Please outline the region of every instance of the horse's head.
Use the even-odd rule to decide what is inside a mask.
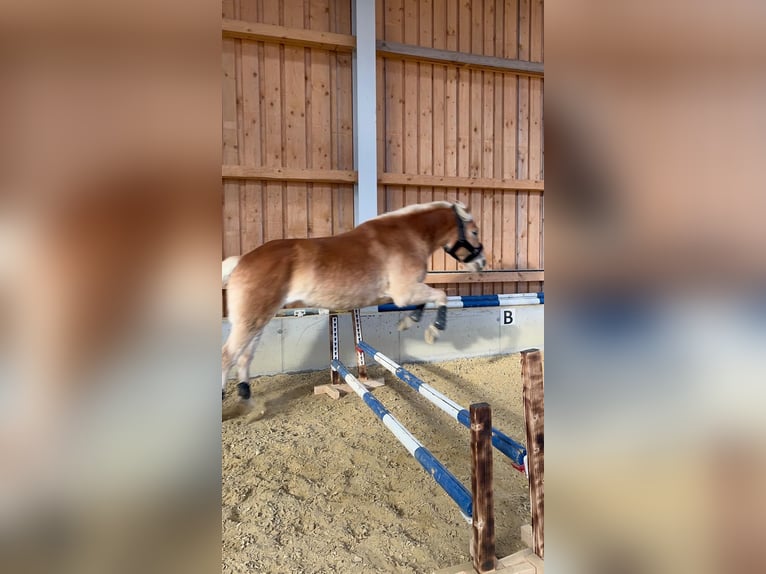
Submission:
[[[452,207],[456,218],[456,233],[454,242],[450,245],[444,247],[445,251],[460,262],[470,271],[481,271],[486,265],[486,259],[483,251],[483,247],[479,239],[479,230],[472,216],[461,202],[455,202]]]

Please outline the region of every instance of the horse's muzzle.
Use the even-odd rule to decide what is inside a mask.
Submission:
[[[470,262],[463,264],[466,269],[472,272],[478,272],[483,270],[486,266],[487,261],[485,255],[482,253]]]

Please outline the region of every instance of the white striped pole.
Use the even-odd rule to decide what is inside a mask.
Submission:
[[[453,401],[392,360],[375,349],[367,343],[363,341],[358,343],[358,348],[367,353],[380,365],[403,381],[441,410],[464,426],[470,429],[470,416],[469,411]],[[492,428],[492,445],[510,459],[514,467],[521,471],[524,471],[524,459],[526,455],[526,448],[509,437],[501,431]]]
[[[424,469],[442,488],[459,507],[464,517],[470,524],[472,513],[472,495],[454,475],[429,451],[384,407],[381,402],[357,380],[340,361],[334,358],[331,364],[333,370],[337,371],[345,381],[396,437],[407,450],[421,465]]]
[[[544,292],[536,293],[505,294],[497,295],[453,296],[447,298],[447,308],[474,308],[508,306],[519,306],[544,304]],[[397,311],[405,311],[414,310],[416,306],[411,306],[399,307],[392,303],[378,305],[378,312]],[[435,309],[438,307],[433,303],[427,303],[425,309]]]

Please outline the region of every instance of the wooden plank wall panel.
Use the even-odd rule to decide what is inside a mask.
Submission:
[[[238,116],[238,124],[241,125],[243,140],[239,164],[250,165],[261,165],[263,160],[262,135],[263,122],[261,112],[262,74],[262,65],[260,54],[262,47],[256,42],[240,42],[241,60],[241,67],[238,73],[241,87],[241,112]],[[263,243],[264,239],[263,213],[263,182],[248,181],[240,184],[240,250],[246,252]],[[256,2],[244,2],[240,1],[240,18],[244,20],[257,21],[259,8]]]
[[[543,179],[542,164],[542,78],[530,78],[530,89],[529,164],[529,177],[535,179]],[[530,268],[542,268],[541,234],[542,226],[541,193],[530,191],[528,202],[528,241],[527,258]],[[543,18],[543,7],[542,0],[531,0],[530,31],[530,59],[535,62],[542,62]],[[542,285],[538,282],[532,282],[528,284],[528,291],[542,291]]]
[[[283,143],[284,155],[283,162],[286,167],[307,167],[306,144],[312,139],[307,137],[305,112],[306,108],[306,79],[307,72],[305,62],[307,49],[302,47],[285,46],[281,48],[283,53],[283,93],[284,109],[282,118],[283,126]],[[308,233],[308,221],[307,188],[310,184],[290,182],[286,186],[286,237],[306,237]],[[291,1],[283,0],[282,22],[284,26],[295,28],[303,27],[304,23],[303,1]]]
[[[386,148],[379,150],[379,169],[384,173],[469,177],[497,179],[543,180],[542,95],[544,80],[511,73],[414,60],[387,54],[378,57],[379,123],[379,140]],[[543,0],[377,0],[377,14],[385,20],[377,24],[378,40],[457,51],[479,55],[543,62]],[[442,199],[459,200],[469,205],[477,221],[492,269],[543,269],[543,193],[539,191],[380,185],[379,207],[389,211],[410,203]],[[505,293],[543,290],[542,282],[505,283],[441,284],[451,294]],[[431,259],[431,271],[453,271],[459,268],[455,261],[439,252]]]
[[[384,123],[386,132],[385,171],[395,173],[404,173],[403,152],[404,148],[403,127],[403,83],[404,61],[387,58],[384,62],[384,86],[379,86],[378,90],[383,90],[385,94],[385,118]],[[385,0],[384,14],[386,19],[384,26],[385,38],[393,41],[402,42],[404,38],[403,24],[404,20],[404,0]],[[388,186],[385,190],[385,211],[392,211],[404,205],[403,187],[399,186]]]
[[[504,178],[517,178],[516,158],[518,93],[518,76],[503,73],[502,78],[503,91],[502,138],[502,174]],[[502,224],[504,240],[501,251],[501,269],[511,269],[516,267],[516,249],[515,242],[517,226],[517,193],[502,193]],[[518,7],[517,0],[503,0],[503,31],[502,54],[504,58],[518,59]],[[519,292],[517,283],[502,283],[501,293]]]
[[[337,79],[335,117],[332,128],[337,131],[337,139],[338,143],[336,161],[339,169],[354,170],[352,83],[352,54],[346,53],[336,53]],[[347,185],[335,187],[334,208],[335,212],[334,227],[335,234],[351,230],[354,224],[353,187]],[[351,0],[328,0],[334,13],[335,33],[351,34],[352,30],[351,19]]]
[[[380,173],[486,178],[508,180],[544,180],[543,129],[543,79],[499,71],[378,55],[378,165]],[[345,51],[224,37],[222,59],[222,136],[224,164],[243,167],[333,170],[353,170],[352,54]],[[376,0],[376,35],[381,40],[479,55],[543,62],[543,0]],[[353,187],[348,184],[225,179],[223,186],[223,256],[245,252],[273,238],[334,235],[353,228]],[[389,211],[411,203],[435,200],[459,200],[471,206],[480,228],[492,269],[543,268],[544,200],[542,191],[403,185],[379,185],[378,211]],[[351,34],[351,0],[221,0],[224,18],[342,34]],[[542,290],[542,282],[514,283],[442,284],[450,295]],[[441,251],[433,256],[429,267],[435,271],[455,271],[460,266]]]
[[[518,84],[518,113],[517,178],[529,178],[529,77],[519,77]],[[516,259],[517,265],[524,268],[528,268],[528,206],[529,192],[523,191],[517,193],[517,226]],[[519,40],[519,59],[525,60],[529,59],[530,22],[530,0],[519,0],[519,16],[518,20]],[[522,282],[518,284],[518,289],[523,292],[528,292],[528,283]]]
[[[307,56],[306,73],[307,117],[311,124],[307,132],[306,146],[310,151],[310,167],[317,169],[332,169],[331,121],[330,107],[323,104],[330,97],[330,54],[326,51],[318,49],[309,49]],[[309,216],[308,236],[313,237],[332,235],[332,198],[333,192],[331,184],[309,184],[309,197],[307,201]],[[324,0],[311,0],[306,16],[306,27],[313,30],[322,31],[330,31],[330,20],[329,7]]]
[[[222,158],[225,163],[239,163],[239,158],[237,125],[237,59],[238,41],[223,38],[222,47],[222,70],[223,74],[222,95]],[[240,182],[224,182],[223,187],[223,238],[222,245],[224,257],[240,253]],[[222,17],[227,18],[235,18],[238,14],[238,8],[235,4],[235,0],[224,0],[222,4]]]
[[[445,175],[452,176],[458,176],[458,152],[459,148],[458,129],[458,84],[459,78],[458,69],[452,66],[446,66],[445,111]],[[446,49],[458,51],[459,8],[459,2],[449,0],[446,4],[447,17],[446,22]],[[458,264],[453,258],[445,255],[443,270],[454,271],[458,270]],[[458,187],[446,188],[445,199],[449,201],[458,201]],[[449,295],[457,295],[459,291],[459,286],[456,282],[443,287]]]
[[[443,65],[432,65],[432,103],[431,116],[432,131],[431,150],[432,174],[445,176],[446,134],[446,77],[447,67]],[[446,49],[447,21],[447,12],[444,0],[433,0],[431,28],[433,48]],[[433,256],[432,269],[445,269],[447,256],[442,250],[438,250]],[[438,201],[447,200],[447,188],[435,187],[432,191],[431,200]]]
[[[351,54],[327,49],[282,45],[277,42],[224,38],[222,58],[223,84],[222,134],[224,164],[245,167],[338,170],[353,170],[353,159],[351,88]],[[353,228],[353,187],[348,184],[288,182],[226,179],[223,184],[223,257],[243,253],[269,240],[287,237],[324,236]],[[222,0],[223,17],[241,21],[344,34],[351,34],[351,0]]]

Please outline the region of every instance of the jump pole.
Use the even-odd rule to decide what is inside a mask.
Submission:
[[[455,476],[398,421],[372,393],[365,388],[348,370],[339,360],[333,358],[331,366],[349,386],[367,405],[407,450],[457,505],[467,521],[471,522],[473,511],[472,495]]]
[[[357,348],[369,354],[375,361],[423,396],[433,404],[465,427],[471,429],[470,414],[468,410],[456,403],[386,356],[381,353],[364,341],[357,342]],[[492,445],[511,460],[512,464],[517,470],[524,471],[524,461],[527,454],[526,448],[509,437],[501,431],[492,427]]]
[[[485,403],[473,404],[470,409],[471,451],[471,492],[407,430],[362,383],[357,380],[339,360],[333,359],[331,366],[375,414],[457,505],[465,519],[472,524],[470,548],[475,572],[481,574],[495,571],[497,564],[495,549],[492,447],[491,440],[491,407]]]

